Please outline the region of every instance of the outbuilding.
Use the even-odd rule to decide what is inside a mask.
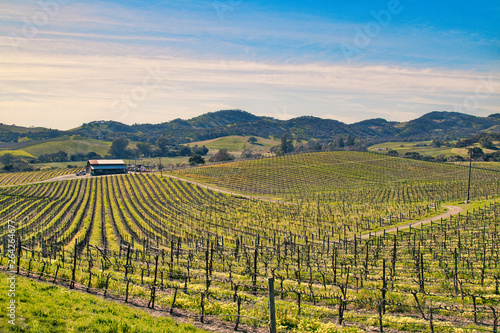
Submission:
[[[86,172],[92,176],[97,175],[124,174],[128,173],[127,172],[126,166],[123,160],[89,160],[87,163]]]

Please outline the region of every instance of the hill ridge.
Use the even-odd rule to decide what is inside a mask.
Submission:
[[[184,143],[207,140],[232,135],[242,135],[279,138],[284,134],[288,134],[298,139],[306,139],[329,140],[340,135],[346,136],[351,135],[359,139],[374,142],[380,142],[390,140],[416,140],[440,138],[445,139],[457,139],[479,134],[483,131],[500,131],[500,114],[494,114],[484,117],[449,111],[433,111],[412,120],[404,122],[389,121],[382,118],[367,119],[351,124],[347,124],[338,120],[313,116],[300,116],[285,120],[281,120],[270,117],[257,116],[249,112],[237,109],[209,112],[187,120],[178,118],[170,121],[157,124],[137,124],[129,125],[110,120],[99,120],[85,123],[76,128],[65,131],[39,128],[35,130],[18,126],[2,125],[0,133],[0,142],[15,142],[21,138],[25,137],[30,140],[50,139],[66,135],[77,135],[93,139],[104,140],[113,140],[119,137],[124,137],[136,141],[153,141],[161,136],[165,136],[173,143]]]

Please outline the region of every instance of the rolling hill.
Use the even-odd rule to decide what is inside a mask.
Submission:
[[[66,137],[81,137],[81,148],[74,142],[70,144],[70,152],[82,149],[102,153],[107,149],[104,141],[110,142],[115,139],[123,137],[133,142],[147,141],[153,143],[160,137],[166,137],[170,144],[184,144],[204,141],[225,137],[237,137],[252,136],[276,140],[287,134],[298,140],[313,140],[333,141],[340,135],[353,137],[364,146],[389,141],[407,141],[440,139],[451,140],[468,137],[482,133],[495,133],[500,131],[500,117],[497,113],[484,118],[455,112],[435,111],[408,122],[391,122],[380,118],[366,120],[352,124],[346,124],[339,121],[309,116],[304,116],[286,120],[280,120],[268,117],[260,117],[241,110],[225,110],[209,113],[187,120],[178,119],[158,124],[139,124],[129,125],[113,121],[96,121],[83,124],[76,128],[66,131],[38,128],[27,128],[5,125],[0,125],[0,149],[9,150],[23,150],[23,155],[30,154],[36,156],[41,151],[54,152],[50,144],[42,145],[36,148],[27,148],[37,144],[43,144],[57,140],[67,140]],[[59,149],[60,144],[55,144],[54,148]],[[92,141],[82,142],[91,139],[100,141]]]

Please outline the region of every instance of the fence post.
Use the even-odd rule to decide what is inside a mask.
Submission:
[[[75,277],[76,272],[77,254],[77,240],[75,239],[74,255],[74,259],[72,273],[72,277],[70,285],[70,289],[74,289]]]
[[[269,316],[270,322],[269,321],[270,328],[269,326],[270,333],[276,333],[276,322],[275,307],[275,303],[274,282],[274,278],[269,278],[268,281],[269,306]]]

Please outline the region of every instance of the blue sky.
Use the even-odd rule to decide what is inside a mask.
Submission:
[[[481,116],[500,112],[500,3],[496,1],[442,1],[438,2],[401,0],[375,1],[259,1],[237,0],[195,1],[86,1],[64,0],[20,1],[8,0],[0,3],[0,123],[68,129],[93,120],[114,120],[126,123],[158,123],[177,118],[189,118],[206,112],[234,108],[283,119],[306,115],[335,119],[350,123],[379,116],[389,120],[406,121],[435,110],[458,111]]]

